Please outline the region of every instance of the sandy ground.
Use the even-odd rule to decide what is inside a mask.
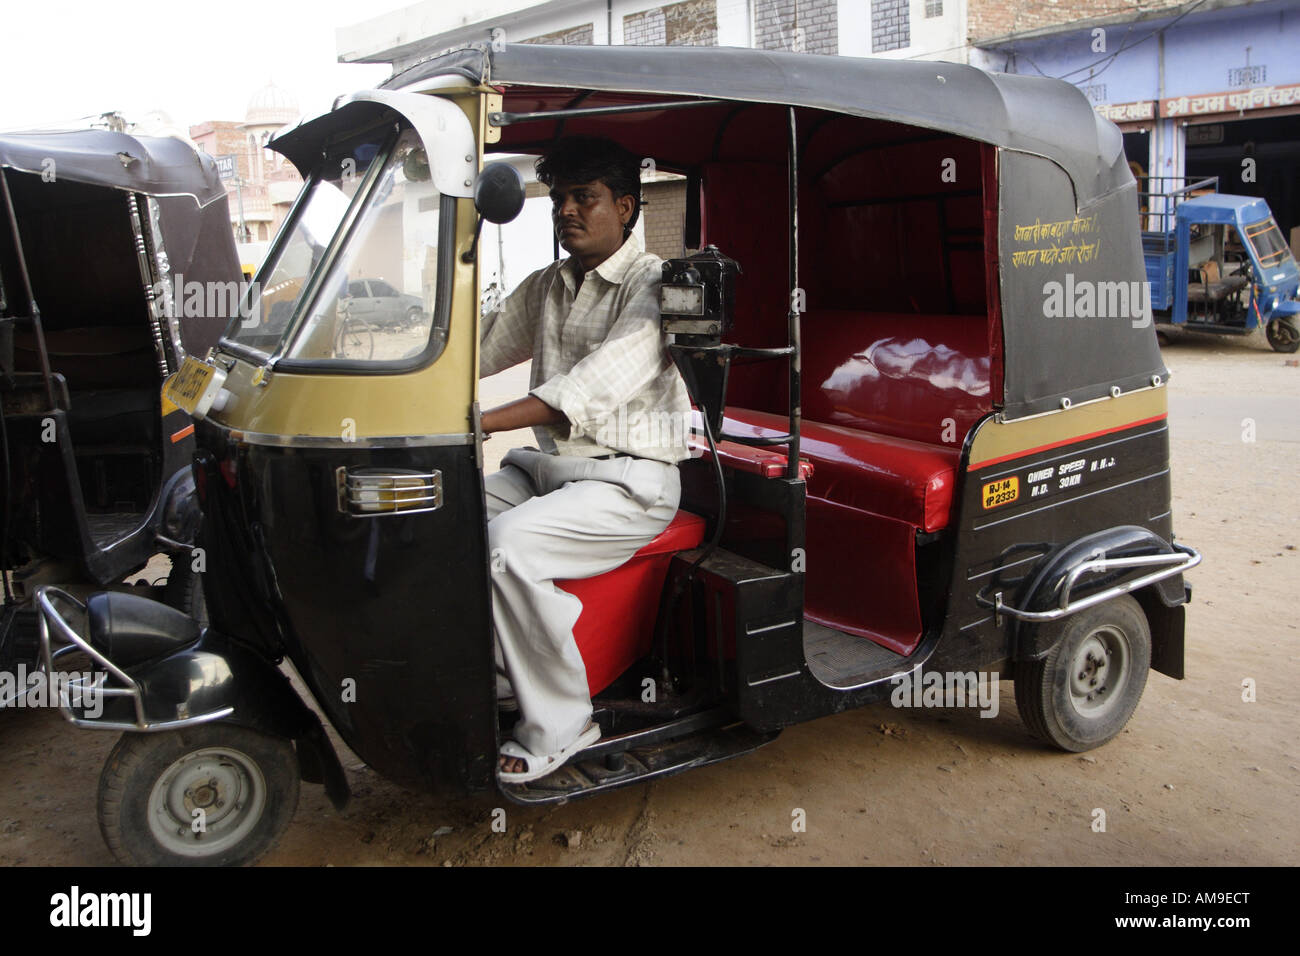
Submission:
[[[1190,575],[1196,591],[1188,616],[1187,680],[1179,682],[1153,672],[1135,718],[1117,739],[1082,757],[1050,750],[1029,737],[1018,719],[1011,683],[1002,683],[998,716],[982,720],[974,710],[898,710],[879,705],[790,728],[769,746],[749,756],[554,809],[524,809],[494,799],[449,801],[401,790],[344,754],[355,797],[346,813],[335,813],[319,787],[306,785],[293,827],[264,865],[1050,864],[1119,865],[1173,864],[1293,865],[1300,861],[1300,754],[1297,749],[1300,660],[1293,580],[1300,569],[1300,524],[1295,487],[1300,468],[1300,371],[1259,341],[1187,336],[1170,344],[1175,526],[1180,538],[1204,551],[1205,563]],[[0,864],[111,864],[99,835],[94,808],[97,779],[114,735],[77,731],[50,711],[11,710],[0,718]],[[485,408],[525,391],[527,372],[515,371],[484,384]],[[496,436],[487,447],[490,466],[513,444],[529,443],[528,433]],[[1243,702],[1243,680],[1255,681],[1256,701]],[[497,806],[505,808],[505,832],[491,827]],[[1106,832],[1093,831],[1096,808],[1106,811]],[[1243,441],[1247,419],[1253,419],[1254,441]],[[791,829],[801,809],[806,831]]]

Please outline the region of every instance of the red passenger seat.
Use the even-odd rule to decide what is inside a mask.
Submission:
[[[667,528],[619,567],[591,578],[556,581],[556,585],[582,600],[583,609],[574,630],[575,639],[585,665],[590,693],[594,696],[609,685],[633,664],[650,652],[667,570],[674,553],[696,547],[702,542],[706,524],[702,517],[680,510]]]
[[[916,536],[950,526],[962,445],[971,428],[991,409],[988,319],[981,315],[942,315],[813,310],[801,317],[802,413],[800,455],[807,490],[805,618],[870,640],[906,655],[919,644],[922,629],[916,571]],[[723,432],[737,436],[770,437],[787,432],[788,419],[778,411],[785,397],[769,366],[754,364],[732,368]],[[784,474],[785,446],[735,446],[719,448],[724,465],[773,477]],[[760,344],[780,344],[772,335]]]
[[[845,427],[806,421],[800,424],[800,457],[808,459],[813,465],[807,494],[860,510],[898,519],[929,533],[947,527],[961,446],[939,446]],[[725,410],[724,432],[744,436],[762,437],[785,433],[788,423],[786,417],[730,406]]]

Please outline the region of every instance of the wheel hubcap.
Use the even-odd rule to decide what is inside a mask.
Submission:
[[[221,853],[245,838],[256,825],[266,808],[267,784],[258,764],[245,754],[231,748],[205,748],[185,755],[172,764],[158,779],[151,791],[148,804],[149,826],[153,837],[170,852],[188,857],[203,857]]]
[[[1069,686],[1071,704],[1080,715],[1092,719],[1103,717],[1116,706],[1128,677],[1129,640],[1121,629],[1113,625],[1107,625],[1091,631],[1080,644],[1072,659]]]

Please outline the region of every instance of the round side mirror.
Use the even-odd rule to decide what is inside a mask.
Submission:
[[[516,168],[507,162],[495,162],[486,165],[476,178],[473,189],[474,204],[477,211],[485,220],[497,224],[508,223],[518,216],[525,203],[525,185],[522,176]]]

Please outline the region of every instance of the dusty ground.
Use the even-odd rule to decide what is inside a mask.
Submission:
[[[796,726],[753,755],[548,811],[505,806],[506,832],[491,829],[494,800],[445,802],[391,786],[350,755],[344,759],[356,798],[346,814],[335,813],[320,788],[306,785],[294,825],[266,865],[691,864],[1283,864],[1300,863],[1300,755],[1297,751],[1300,656],[1294,582],[1300,569],[1300,511],[1295,502],[1300,460],[1300,371],[1259,341],[1180,338],[1164,350],[1171,372],[1175,526],[1180,538],[1203,550],[1206,562],[1190,575],[1195,591],[1187,637],[1187,680],[1178,682],[1153,672],[1136,716],[1117,740],[1083,757],[1047,750],[1022,730],[1009,682],[1002,685],[1000,714],[989,720],[971,711],[895,710],[882,705]],[[97,829],[94,806],[97,777],[113,737],[72,729],[49,711],[14,710],[0,715],[0,864],[110,864]],[[522,393],[527,377],[516,372],[485,387],[485,406]],[[488,448],[490,459],[529,439],[521,434],[495,437]],[[1107,811],[1106,833],[1091,830],[1095,808]],[[1257,701],[1242,701],[1242,682],[1255,680]],[[791,832],[795,809],[806,813],[806,832]],[[1244,418],[1254,419],[1255,441],[1243,441]]]

